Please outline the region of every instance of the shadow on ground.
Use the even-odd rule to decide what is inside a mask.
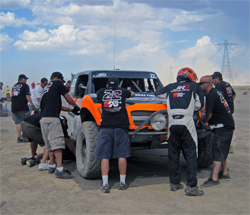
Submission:
[[[131,157],[127,159],[127,182],[130,187],[147,186],[145,185],[160,184],[169,183],[168,166],[168,150],[164,148],[165,149],[143,149],[131,150]],[[74,175],[74,179],[77,184],[84,190],[98,189],[102,181],[102,178],[94,179],[85,179],[80,176],[77,170],[75,161],[64,161],[64,166]],[[115,159],[110,161],[109,184],[110,188],[117,188],[119,183],[119,173],[117,159]],[[182,182],[186,183],[186,163],[182,155],[180,160],[181,174],[181,178]],[[212,167],[207,167],[209,168],[198,169],[197,173],[199,178],[204,178],[209,177]]]

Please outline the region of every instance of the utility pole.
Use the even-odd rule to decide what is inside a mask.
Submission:
[[[233,85],[233,81],[232,72],[230,61],[228,49],[232,49],[230,50],[232,51],[236,48],[238,44],[229,43],[227,40],[224,40],[224,43],[218,43],[214,44],[217,49],[220,50],[224,45],[224,51],[222,63],[221,72],[223,76],[223,77],[227,77],[227,78],[232,85]]]
[[[115,18],[115,23],[114,36],[114,71],[115,69],[115,50],[116,52],[115,48],[115,44],[116,40],[115,42],[116,36],[116,20]]]
[[[170,68],[169,79],[169,83],[170,83],[174,82],[172,70],[172,68],[176,68],[171,66],[168,68]]]

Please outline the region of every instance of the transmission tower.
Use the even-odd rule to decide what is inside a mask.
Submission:
[[[215,45],[217,49],[221,50],[224,45],[224,51],[222,63],[221,72],[224,78],[225,76],[226,78],[227,80],[228,78],[229,84],[230,82],[233,86],[233,81],[231,65],[230,63],[229,52],[228,50],[230,49],[232,52],[237,46],[237,44],[230,43],[226,40],[224,40],[224,43],[217,43],[213,45]]]

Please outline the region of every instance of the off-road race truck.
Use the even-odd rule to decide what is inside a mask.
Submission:
[[[100,163],[100,159],[95,158],[94,153],[98,138],[99,128],[101,121],[101,103],[97,103],[97,99],[96,92],[100,89],[106,87],[107,82],[110,77],[117,77],[120,83],[120,87],[131,90],[135,92],[135,97],[126,99],[126,107],[129,119],[129,134],[131,147],[146,147],[149,149],[156,148],[163,145],[167,146],[167,111],[166,100],[157,98],[153,92],[163,87],[162,83],[154,72],[140,71],[108,70],[95,70],[91,71],[86,71],[75,74],[72,73],[71,86],[69,94],[80,108],[82,112],[77,116],[70,112],[67,114],[68,124],[68,131],[69,135],[76,143],[76,163],[79,174],[85,178],[96,178],[101,176]],[[199,141],[198,160],[198,167],[206,167],[212,164],[211,149],[211,133],[202,129],[197,134],[202,137]]]

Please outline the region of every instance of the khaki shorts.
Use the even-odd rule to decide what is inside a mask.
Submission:
[[[64,135],[61,123],[59,117],[43,117],[40,121],[41,129],[43,137],[45,144],[45,146],[48,151],[52,151],[58,149],[65,149],[65,146]]]

